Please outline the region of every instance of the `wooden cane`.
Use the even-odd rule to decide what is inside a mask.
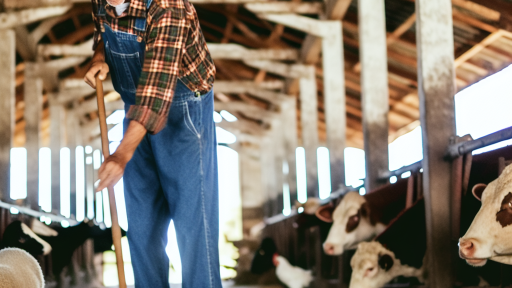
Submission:
[[[125,277],[123,255],[122,257],[121,236],[121,230],[119,224],[114,191],[113,186],[107,186],[109,197],[111,218],[112,222],[112,230],[113,242],[115,250],[119,283],[119,288],[127,288]],[[97,75],[96,80],[96,86],[98,109],[100,129],[101,134],[102,152],[105,160],[110,155],[109,148],[108,132],[107,128],[105,106],[102,82]]]

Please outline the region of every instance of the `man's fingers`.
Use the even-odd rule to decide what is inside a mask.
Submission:
[[[100,69],[100,67],[93,65],[86,74],[85,76],[85,80],[87,84],[88,84],[93,88],[95,89],[96,87],[96,81],[95,77],[98,72]]]
[[[108,71],[109,73],[108,67],[107,65],[102,65],[102,67],[99,72],[99,79],[103,81],[104,79],[105,81]]]

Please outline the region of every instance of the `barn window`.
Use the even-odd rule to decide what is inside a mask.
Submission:
[[[330,163],[329,152],[328,148],[324,147],[319,147],[317,150],[318,181],[319,183],[319,199],[325,199],[329,197],[331,192],[331,184]]]
[[[10,152],[11,163],[10,164],[10,197],[15,200],[18,199],[25,199],[27,196],[27,152],[25,148],[12,148]]]

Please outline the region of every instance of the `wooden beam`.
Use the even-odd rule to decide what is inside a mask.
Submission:
[[[483,22],[475,18],[462,13],[456,10],[453,10],[453,19],[456,20],[460,21],[469,25],[477,28],[491,33],[495,32],[499,29],[498,28],[492,25]]]
[[[256,147],[245,145],[240,145],[236,150],[239,154],[240,164],[240,179],[242,207],[243,207],[242,212],[244,214],[247,208],[261,208],[264,204],[264,199],[263,197],[264,193],[262,185],[262,166],[260,162],[259,148],[254,148]],[[255,154],[254,149],[258,152],[256,156]]]
[[[238,138],[238,134],[242,134],[254,136],[265,136],[268,131],[269,125],[260,125],[253,121],[243,119],[239,119],[234,122],[223,121],[215,125],[222,128],[235,134]],[[261,138],[256,138],[258,144]]]
[[[2,39],[2,45],[0,45],[0,91],[2,91],[2,96],[0,102],[0,127],[0,200],[7,203],[11,202],[10,195],[10,150],[12,147],[14,132],[15,103],[16,99],[15,82],[16,78],[15,67],[16,60],[15,33],[11,30],[0,30],[0,39]]]
[[[50,138],[51,160],[51,172],[52,194],[51,192],[52,213],[59,215],[61,214],[60,198],[60,150],[64,145],[65,134],[64,129],[65,114],[64,107],[58,104],[51,96],[49,100],[50,102]]]
[[[277,192],[279,188],[278,186],[276,174],[274,144],[270,135],[262,138],[260,147],[260,151],[261,176],[262,176],[261,180],[263,188],[263,197],[265,203],[263,207],[264,213],[266,217],[270,217],[274,216],[275,208],[275,197]]]
[[[34,61],[36,54],[36,43],[33,42],[27,29],[25,26],[18,26],[14,28],[16,35],[16,47],[17,51],[20,55],[24,61]]]
[[[33,74],[35,63],[25,62],[26,67],[25,70],[24,95],[25,111],[24,109],[25,129],[26,141],[25,145],[27,152],[27,198],[26,205],[34,210],[39,211],[39,154],[39,150],[41,146],[41,126],[43,107],[43,86],[42,79]]]
[[[452,259],[459,255],[454,255],[454,246],[451,237],[451,163],[442,160],[450,138],[456,135],[455,127],[454,106],[455,85],[453,28],[452,19],[452,9],[450,0],[416,0],[417,21],[418,72],[419,82],[418,89],[421,108],[421,122],[423,137],[423,188],[425,200],[427,232],[427,247],[428,271],[436,277],[431,277],[429,285],[438,288],[444,288],[453,287],[455,270]]]
[[[388,47],[392,44],[396,42],[401,36],[411,28],[414,24],[416,20],[416,14],[414,13],[409,17],[398,27],[391,33],[387,35],[386,42],[386,46]],[[354,65],[354,71],[359,72],[361,71],[360,61]],[[388,53],[390,52],[389,50]]]
[[[249,93],[252,91],[260,89],[273,90],[282,90],[284,87],[284,82],[279,80],[267,81],[256,83],[253,81],[231,81],[219,80],[214,82],[214,92],[217,93],[234,94]]]
[[[472,57],[474,56],[500,38],[505,34],[504,30],[499,30],[497,31],[492,33],[484,39],[479,43],[475,45],[470,49],[456,59],[454,63],[455,63],[455,68],[459,67],[460,65],[468,60]]]
[[[258,17],[270,21],[281,24],[288,27],[304,32],[311,34],[318,37],[328,37],[332,35],[332,30],[337,28],[332,26],[340,21],[323,20],[319,20],[295,14],[289,13],[283,13],[279,14],[275,13],[257,13]]]
[[[360,25],[359,29],[360,47],[360,57],[362,66],[361,76],[363,122],[364,141],[366,165],[366,174],[365,187],[367,192],[374,190],[384,183],[379,180],[379,171],[385,171],[389,169],[388,160],[388,118],[389,106],[388,83],[388,66],[387,62],[384,0],[359,0],[359,20]]]
[[[288,169],[288,174],[285,173],[285,180],[289,187],[290,199],[292,206],[297,198],[297,185],[296,162],[296,148],[298,147],[297,122],[297,99],[289,97],[280,103],[282,127],[281,133],[283,134],[284,154]]]
[[[322,37],[322,55],[324,104],[327,142],[327,147],[329,150],[331,174],[331,188],[333,192],[341,186],[345,186],[344,152],[346,145],[346,106],[345,93],[344,56],[343,46],[341,21],[338,21],[336,31],[332,31],[332,37]]]
[[[69,5],[64,6],[56,6],[40,8],[27,9],[19,11],[12,12],[0,13],[0,29],[7,29],[22,25],[26,25],[35,22],[45,19],[64,14],[72,7]]]
[[[255,13],[286,13],[309,14],[322,14],[324,11],[324,7],[323,3],[317,2],[279,2],[271,2],[251,3],[245,4],[245,8]]]
[[[311,35],[307,35],[302,45],[301,52],[301,59],[303,63],[308,64],[313,64],[317,63],[320,55],[321,49],[321,38]],[[325,10],[326,19],[331,20],[340,20],[344,17],[349,6],[350,6],[351,0],[327,0]]]
[[[245,60],[256,60],[260,59],[271,60],[287,60],[294,61],[298,60],[298,56],[299,52],[295,49],[248,49],[240,45],[236,44],[220,44],[208,43],[208,47],[213,59],[222,59]]]
[[[282,119],[276,117],[271,120],[271,130],[269,134],[271,141],[271,145],[266,149],[271,149],[273,153],[273,163],[274,169],[273,177],[275,178],[275,182],[276,188],[271,195],[272,204],[272,215],[282,214],[283,210],[283,193],[284,183],[287,183],[287,175],[284,174],[283,167],[286,157],[284,138],[283,130],[287,128],[283,126]]]
[[[500,20],[500,15],[501,13],[497,11],[478,4],[467,0],[452,0],[452,4],[470,11],[484,17],[488,19],[496,22]]]
[[[299,79],[300,93],[300,114],[302,146],[305,150],[306,158],[307,186],[307,197],[318,197],[318,182],[317,159],[317,149],[319,144],[318,131],[318,117],[317,90],[314,66],[308,66],[309,77],[304,77]]]
[[[68,0],[3,0],[3,4],[4,8],[8,10],[32,8],[38,8],[52,6],[61,5],[59,6],[66,5],[70,5],[72,1]]]
[[[252,60],[248,61],[243,61],[246,65],[275,74],[288,78],[294,78],[309,77],[310,70],[310,66],[299,64],[287,64],[279,62],[274,61],[262,60]]]
[[[215,101],[215,110],[218,111],[225,110],[229,112],[236,112],[241,113],[249,117],[256,119],[261,119],[274,117],[278,113],[263,109],[257,106],[254,106],[241,101],[223,102]]]
[[[38,57],[63,56],[84,56],[89,57],[93,55],[92,44],[93,46],[93,39],[85,42],[77,45],[63,44],[42,44],[38,45]]]

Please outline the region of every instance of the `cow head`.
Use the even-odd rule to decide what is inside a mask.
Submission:
[[[0,245],[0,249],[11,247],[14,248],[19,248],[26,251],[30,254],[34,256],[43,255],[47,255],[51,252],[52,248],[47,242],[43,240],[38,236],[25,224],[19,221],[14,221],[6,227],[4,233],[2,242]]]
[[[467,263],[473,266],[485,266],[487,259],[507,264],[512,264],[512,165],[505,168],[500,177],[488,185],[480,184],[475,185],[473,189],[473,195],[482,202],[482,205],[465,235],[459,240],[459,254],[461,258],[465,259]]]
[[[372,241],[360,243],[354,255],[351,260],[351,266],[353,270],[349,287],[354,288],[377,288],[382,287],[387,283],[399,276],[412,277],[416,277],[423,281],[422,277],[423,273],[421,269],[418,269],[401,264],[400,260],[395,258],[395,254],[382,246],[379,242]]]
[[[275,266],[274,257],[277,252],[277,248],[275,243],[273,239],[269,238],[265,238],[256,252],[251,265],[251,272],[255,274],[262,274],[270,269]]]
[[[333,224],[330,230],[327,238],[323,246],[325,253],[329,255],[341,255],[344,250],[355,249],[360,242],[369,240],[386,228],[383,224],[373,222],[370,218],[370,209],[364,197],[355,192],[349,192],[344,197],[334,211],[332,215]]]

